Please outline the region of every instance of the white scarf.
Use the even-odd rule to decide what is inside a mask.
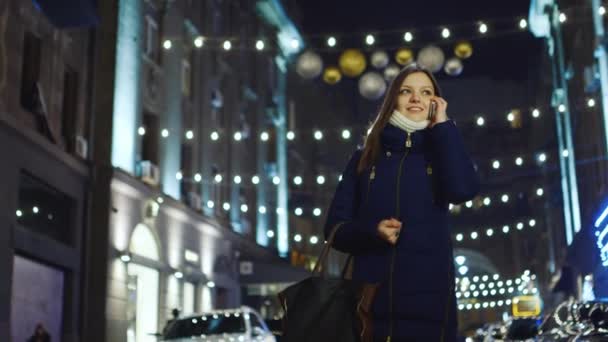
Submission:
[[[394,110],[389,122],[393,125],[400,128],[405,131],[409,133],[413,133],[413,132],[427,128],[430,123],[430,120],[416,121],[412,120],[408,118],[397,110]]]

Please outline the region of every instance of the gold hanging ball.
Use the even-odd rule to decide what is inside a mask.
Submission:
[[[358,76],[365,70],[366,66],[366,59],[363,53],[358,50],[354,49],[346,49],[341,55],[339,59],[339,65],[342,72],[345,75],[353,78]]]
[[[465,59],[469,58],[472,54],[473,52],[473,48],[471,44],[467,41],[460,41],[454,48],[454,53],[457,57],[461,59]]]
[[[414,58],[414,54],[412,50],[408,48],[401,48],[396,52],[395,57],[395,59],[397,63],[403,66],[408,64],[412,62]]]
[[[342,75],[340,71],[337,67],[331,66],[325,69],[323,73],[323,80],[327,83],[331,85],[338,83],[341,79]]]

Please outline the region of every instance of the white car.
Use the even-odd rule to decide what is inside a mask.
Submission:
[[[200,314],[191,315],[179,318],[168,327],[166,333],[161,337],[161,341],[182,342],[206,341],[211,342],[276,342],[275,338],[257,312],[249,307],[243,306],[236,309],[218,310]]]

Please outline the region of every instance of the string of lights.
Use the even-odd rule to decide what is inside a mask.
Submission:
[[[500,232],[496,229],[491,227],[485,229],[485,235],[481,232],[476,231],[472,231],[466,234],[464,233],[458,233],[454,235],[454,240],[460,243],[466,242],[467,235],[471,242],[482,238],[490,238],[498,234]],[[526,226],[525,220],[522,219],[513,224],[513,226],[517,231],[523,230]],[[509,225],[503,225],[501,230],[503,234],[508,234],[515,230]],[[527,218],[527,226],[530,228],[536,227],[537,223],[536,219],[532,218]]]
[[[458,302],[458,307],[459,311],[485,309],[511,305],[513,297],[521,294],[526,295],[530,294],[537,295],[538,289],[535,284],[536,275],[530,274],[530,270],[526,270],[521,277],[513,279],[502,279],[498,274],[490,275],[476,275],[471,278],[469,277],[455,278],[456,288],[456,295]]]
[[[397,38],[407,45],[414,45],[421,40],[426,44],[459,39],[473,40],[505,35],[524,31],[528,29],[527,15],[518,15],[520,16],[481,20],[457,24],[420,27],[413,29],[403,29],[361,32],[353,32],[337,34],[314,34],[301,36],[301,40],[293,36],[289,42],[289,47],[295,50],[301,49],[302,41],[306,41],[310,47],[316,50],[323,50],[330,51],[344,45],[360,39],[361,45],[370,47],[380,45],[386,42],[392,42]],[[244,40],[236,36],[226,36],[222,37],[201,35],[193,38],[190,44],[193,48],[200,49],[222,50],[226,51],[235,50],[275,51],[277,48],[274,43],[263,37]],[[559,16],[560,24],[577,24],[577,18],[569,18],[569,14],[581,6],[563,9]],[[166,38],[162,43],[162,47],[166,50],[171,50],[176,42]],[[599,15],[605,15],[606,10],[603,5],[598,8]],[[421,39],[418,37],[431,38],[429,39]]]

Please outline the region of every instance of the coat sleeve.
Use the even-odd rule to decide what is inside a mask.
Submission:
[[[386,243],[379,238],[376,232],[376,224],[363,220],[357,212],[361,198],[361,193],[358,188],[357,183],[357,166],[362,154],[362,150],[357,150],[350,159],[342,175],[342,179],[339,183],[332,201],[329,208],[325,225],[324,232],[326,241],[336,226],[340,225],[335,237],[333,247],[343,252],[353,254],[360,254],[373,249],[383,247]]]
[[[479,179],[470,157],[466,151],[462,137],[455,124],[451,119],[447,121],[436,125],[429,130],[433,144],[435,168],[438,172],[439,183],[446,200],[451,203],[458,204],[473,199],[477,194],[479,190]]]

